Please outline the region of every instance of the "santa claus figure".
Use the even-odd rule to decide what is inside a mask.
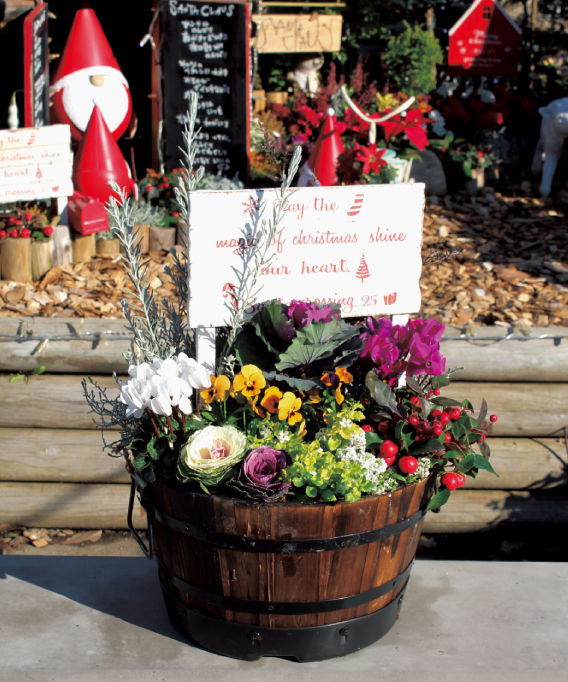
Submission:
[[[51,92],[51,113],[52,123],[70,124],[73,141],[79,143],[90,121],[93,108],[97,105],[112,136],[117,140],[128,127],[132,112],[132,104],[128,84],[119,67],[94,11],[89,8],[77,12],[62,56],[52,81]]]

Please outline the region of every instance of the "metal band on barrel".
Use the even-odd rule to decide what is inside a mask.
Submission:
[[[222,595],[197,586],[182,579],[167,568],[161,561],[157,559],[160,568],[174,586],[190,597],[214,606],[235,611],[264,614],[275,614],[284,615],[326,613],[353,608],[364,605],[385,595],[396,587],[405,583],[410,573],[414,560],[395,578],[379,586],[358,594],[329,600],[306,602],[280,602],[260,601],[236,598]]]
[[[423,509],[408,517],[393,524],[369,531],[354,534],[325,538],[296,540],[292,539],[282,540],[240,536],[210,531],[206,528],[185,522],[158,509],[147,500],[147,510],[150,517],[166,526],[202,542],[213,544],[223,549],[260,553],[289,554],[294,554],[338,550],[373,543],[399,534],[420,522],[427,512]]]

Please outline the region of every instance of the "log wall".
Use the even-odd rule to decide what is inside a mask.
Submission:
[[[132,343],[128,336],[114,337],[107,332],[124,332],[124,320],[33,318],[0,318],[0,380],[0,523],[17,523],[30,526],[83,528],[125,528],[129,486],[122,458],[112,458],[103,452],[101,438],[83,398],[81,379],[90,374],[111,395],[119,391],[111,372],[125,374],[126,364],[121,355]],[[564,492],[568,481],[568,460],[563,428],[568,424],[568,339],[560,343],[550,340],[489,342],[482,338],[507,333],[499,328],[478,329],[475,341],[444,340],[442,349],[451,367],[467,366],[443,394],[458,399],[469,398],[477,409],[485,397],[489,412],[500,415],[491,438],[492,462],[500,478],[481,472],[476,481],[468,482],[465,490],[456,491],[440,514],[428,514],[424,527],[425,532],[472,532],[490,529],[504,523],[568,523],[568,498]],[[32,369],[43,363],[47,373],[24,381],[10,382],[8,373]],[[38,355],[38,335],[72,334],[77,339],[69,341],[50,340]],[[546,333],[568,337],[568,329],[533,330],[534,336]],[[146,527],[143,511],[138,506],[134,516],[137,527]],[[22,340],[2,340],[2,336],[21,333]],[[448,337],[459,332],[448,330]]]

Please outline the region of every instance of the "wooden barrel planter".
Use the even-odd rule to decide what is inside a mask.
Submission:
[[[301,661],[323,660],[352,653],[382,638],[394,625],[403,600],[433,483],[431,478],[391,493],[366,497],[354,503],[321,504],[257,503],[183,491],[177,487],[161,483],[147,484],[140,498],[148,514],[148,550],[132,526],[131,513],[136,487],[132,484],[129,527],[149,558],[155,556],[167,609],[172,622],[189,638],[209,650],[238,659],[256,660],[263,656],[289,656]]]

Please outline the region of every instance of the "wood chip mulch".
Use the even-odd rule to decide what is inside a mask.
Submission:
[[[433,265],[425,265],[421,280],[422,296],[421,316],[433,316],[444,322],[457,325],[478,324],[497,324],[533,326],[568,326],[568,191],[563,191],[552,200],[523,196],[508,196],[486,189],[485,196],[473,199],[464,195],[445,197],[437,206],[427,205],[424,226],[424,257],[435,248],[461,249],[460,253],[448,261]]]
[[[551,200],[525,196],[503,195],[486,187],[484,196],[473,198],[462,194],[440,199],[437,205],[428,202],[425,213],[423,250],[425,259],[434,249],[461,251],[448,261],[424,266],[421,283],[423,297],[421,315],[435,317],[449,325],[490,324],[536,326],[568,326],[568,191],[563,191]],[[123,297],[132,300],[132,287],[118,257],[97,257],[90,262],[52,268],[40,281],[28,284],[0,281],[0,316],[123,317],[120,301]],[[172,256],[163,252],[150,252],[147,278],[157,301],[176,299],[175,288],[163,269],[172,262]]]

